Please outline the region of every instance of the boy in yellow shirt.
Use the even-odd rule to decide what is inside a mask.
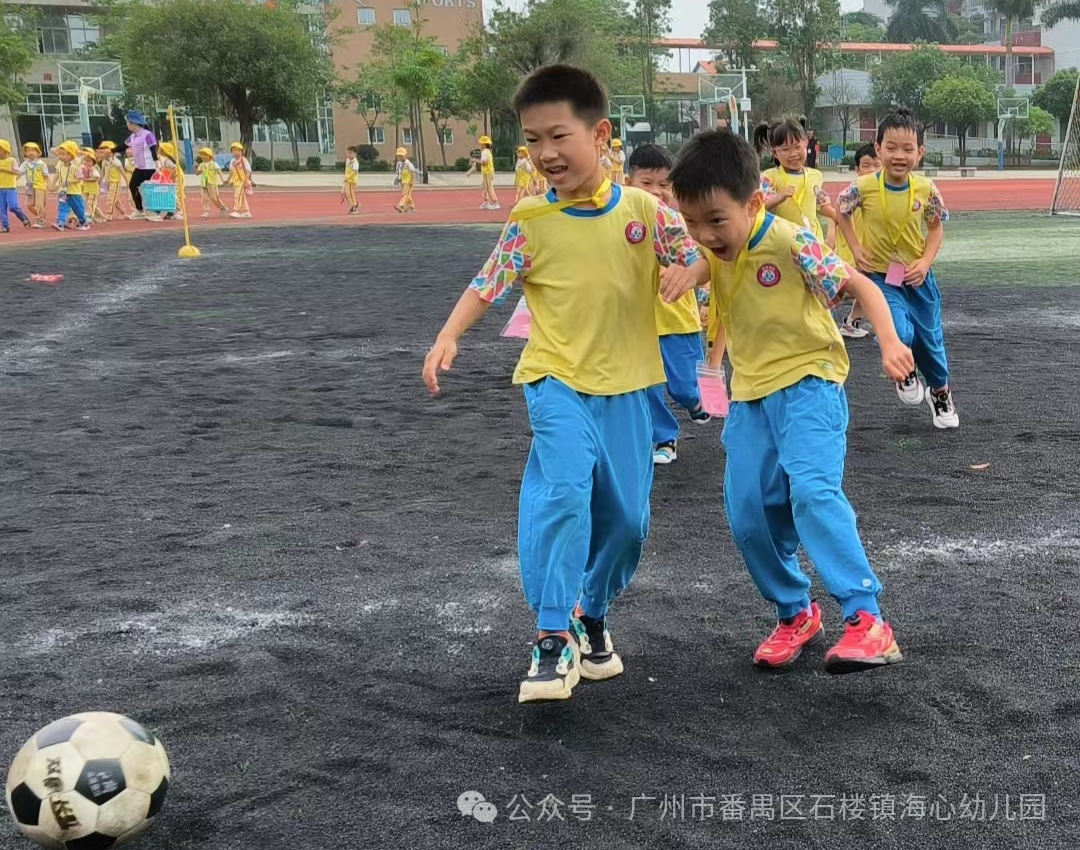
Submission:
[[[822,636],[821,610],[809,597],[810,584],[795,556],[801,542],[828,591],[841,604],[845,625],[843,638],[826,653],[826,669],[832,673],[846,673],[898,662],[902,657],[889,625],[881,619],[877,598],[882,587],[870,566],[858,533],[855,514],[842,489],[848,410],[843,385],[850,366],[845,348],[828,308],[846,292],[859,299],[877,330],[885,372],[898,379],[911,370],[912,354],[896,336],[883,295],[871,281],[845,264],[808,230],[767,212],[759,185],[758,155],[743,138],[724,130],[702,133],[683,146],[671,175],[673,191],[692,236],[703,249],[712,268],[711,298],[718,317],[717,340],[709,359],[718,366],[726,345],[732,367],[731,406],[722,438],[728,455],[723,492],[731,533],[761,594],[776,606],[779,623],[753,656],[758,667],[777,668],[791,664],[806,645]]]
[[[359,181],[358,147],[350,146],[346,151],[344,180],[342,194],[349,204],[348,214],[353,215],[358,213],[359,205],[355,191]]]
[[[95,150],[85,147],[82,151],[82,166],[83,194],[86,206],[86,216],[89,221],[101,223],[106,220],[99,210],[98,205],[100,194],[101,172],[97,164],[97,154]]]
[[[869,275],[888,303],[899,336],[912,349],[916,364],[928,386],[928,392],[914,370],[897,383],[897,394],[904,403],[915,407],[927,401],[936,429],[957,429],[960,421],[953,402],[942,326],[941,297],[932,265],[943,243],[943,223],[949,216],[941,195],[932,180],[912,172],[924,156],[923,129],[910,110],[902,108],[891,113],[878,125],[877,148],[883,167],[879,173],[861,176],[838,198],[839,215],[838,224],[849,245],[858,268]],[[861,209],[864,223],[861,236],[854,230],[853,215]]]
[[[6,140],[0,138],[0,233],[10,233],[9,213],[15,216],[26,227],[30,227],[29,219],[20,207],[18,195],[17,182],[20,174],[19,165],[12,153],[11,143]]]
[[[117,152],[116,144],[110,141],[104,141],[99,145],[98,156],[98,161],[104,176],[106,192],[102,213],[107,220],[114,221],[121,217],[126,218],[128,214],[124,197],[127,193],[123,191],[127,186],[128,174],[122,158]]]
[[[882,168],[874,144],[868,143],[856,150],[854,159],[855,173],[857,177],[869,174],[875,174]],[[840,328],[841,334],[847,338],[865,338],[870,332],[863,321],[861,307],[856,301]],[[845,238],[839,231],[837,221],[829,219],[828,243],[844,261],[850,265],[855,266],[854,258]],[[860,239],[862,230],[861,211],[857,209],[852,216],[854,228]]]
[[[408,152],[406,148],[400,147],[395,151],[396,165],[396,172],[395,183],[400,185],[403,194],[394,208],[400,213],[415,212],[415,203],[413,199],[413,192],[417,170],[415,166],[408,157]]]
[[[538,69],[523,82],[512,102],[534,162],[553,187],[547,195],[527,198],[516,205],[490,258],[459,300],[424,362],[424,380],[432,394],[439,391],[438,372],[448,370],[458,354],[458,340],[495,302],[505,299],[520,278],[532,317],[530,334],[513,379],[523,387],[534,435],[520,493],[518,542],[522,584],[538,625],[529,671],[520,687],[519,702],[568,699],[579,678],[608,679],[624,670],[605,623],[609,604],[630,581],[638,565],[648,526],[653,464],[647,388],[664,380],[653,307],[658,291],[673,301],[706,276],[690,268],[701,259],[678,214],[638,189],[613,185],[600,174],[600,152],[611,133],[606,93],[591,74],[571,66],[557,65]]]
[[[32,226],[36,229],[42,229],[46,227],[46,218],[47,194],[50,174],[48,166],[41,157],[42,151],[39,145],[33,142],[26,142],[23,147],[24,160],[19,167],[20,173],[24,176],[27,208],[35,220]]]
[[[656,321],[665,373],[667,393],[688,412],[690,419],[697,424],[705,424],[712,418],[702,410],[697,383],[697,363],[704,360],[701,338],[701,324],[697,298],[694,292],[689,292],[670,305],[658,297],[656,304]],[[636,147],[629,161],[629,185],[650,193],[669,206],[673,205],[669,173],[674,164],[674,158],[666,148],[647,144]],[[669,464],[677,460],[677,442],[680,430],[678,421],[668,406],[665,397],[665,384],[649,388],[649,403],[653,430],[654,464]]]
[[[84,231],[90,229],[90,224],[86,216],[82,192],[83,168],[79,161],[81,157],[79,146],[74,142],[69,140],[62,143],[52,150],[57,159],[54,183],[58,196],[58,211],[57,220],[53,227],[59,231],[64,231],[70,216],[74,215],[79,223],[77,229]]]

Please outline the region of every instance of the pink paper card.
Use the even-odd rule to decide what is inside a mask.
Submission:
[[[502,337],[528,339],[530,335],[531,323],[531,316],[524,297],[521,297],[510,318],[500,333]]]
[[[707,363],[699,362],[697,369],[698,385],[701,404],[703,410],[713,416],[727,416],[729,408],[729,403],[723,369],[709,367]]]
[[[903,286],[904,282],[904,276],[906,272],[906,268],[904,264],[899,262],[894,261],[889,264],[885,279],[886,284],[898,287]]]

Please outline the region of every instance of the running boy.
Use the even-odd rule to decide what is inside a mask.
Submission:
[[[888,115],[877,128],[877,150],[883,166],[879,173],[860,176],[838,199],[840,229],[849,245],[858,268],[868,273],[885,297],[900,339],[911,348],[919,371],[929,387],[928,393],[915,371],[897,381],[897,394],[906,405],[918,406],[925,400],[931,409],[933,425],[939,429],[957,428],[960,421],[953,402],[942,327],[941,296],[932,266],[943,243],[943,223],[949,216],[941,195],[932,180],[912,172],[924,155],[923,128],[909,109],[901,108]],[[861,208],[863,220],[862,235],[856,232],[852,217]]]
[[[80,149],[75,142],[69,140],[62,143],[52,150],[57,159],[54,181],[58,197],[58,209],[57,220],[53,227],[59,231],[64,231],[70,216],[74,215],[78,222],[77,230],[90,230],[90,224],[86,217],[82,188],[81,168],[77,160],[80,156]]]
[[[22,210],[20,205],[17,184],[20,173],[18,162],[12,154],[11,144],[6,140],[0,138],[0,232],[9,233],[9,213],[15,216],[26,228],[31,226],[30,220]]]
[[[611,133],[606,94],[593,75],[568,65],[553,65],[537,70],[521,84],[512,102],[534,162],[553,186],[547,196],[529,197],[516,205],[491,257],[462,296],[426,358],[423,377],[431,393],[439,392],[438,372],[450,369],[458,353],[458,339],[521,279],[532,318],[531,331],[513,380],[523,386],[534,436],[521,487],[518,538],[521,575],[527,601],[537,614],[538,628],[528,672],[520,687],[519,702],[568,699],[579,678],[606,679],[623,672],[605,623],[609,604],[627,585],[637,568],[648,527],[652,476],[651,433],[646,388],[664,380],[654,316],[654,302],[661,286],[666,299],[675,300],[694,286],[699,255],[678,214],[641,190],[614,186],[600,175],[600,152]]]
[[[704,249],[713,271],[711,292],[732,366],[731,407],[722,437],[727,453],[724,489],[726,512],[734,539],[761,594],[776,606],[779,623],[753,656],[758,667],[777,668],[793,663],[807,644],[822,637],[822,612],[809,596],[810,584],[795,555],[801,542],[828,590],[841,606],[845,624],[843,638],[826,653],[825,668],[832,673],[846,673],[898,662],[902,658],[890,627],[881,619],[877,599],[882,587],[869,564],[857,530],[855,513],[842,490],[848,411],[843,385],[850,366],[843,342],[827,307],[847,291],[861,302],[877,330],[885,371],[898,380],[912,369],[912,354],[896,336],[885,300],[872,281],[852,270],[806,229],[767,212],[759,185],[758,156],[747,142],[728,131],[708,131],[684,144],[671,175],[674,193],[692,236]],[[709,359],[718,365],[723,349],[719,335]]]
[[[856,150],[854,160],[856,177],[868,174],[875,174],[882,168],[874,144],[867,143]],[[869,335],[870,331],[863,320],[861,306],[855,301],[839,330],[846,338],[863,338]],[[838,232],[838,224],[832,219],[828,220],[828,244],[848,265],[855,266],[854,258],[843,234]],[[862,220],[861,210],[856,210],[852,217],[853,224],[857,235],[862,239]]]
[[[33,142],[26,142],[23,147],[24,160],[20,165],[20,173],[24,175],[27,209],[30,215],[34,217],[34,222],[32,226],[36,229],[46,228],[46,218],[47,194],[50,173],[47,165],[41,157],[42,151],[39,145]]]
[[[356,189],[359,179],[358,147],[350,146],[346,152],[344,181],[342,191],[342,197],[349,202],[348,214],[353,215],[358,214],[359,206],[356,194]]]
[[[701,324],[697,298],[694,292],[688,292],[671,305],[658,297],[655,304],[656,320],[668,394],[687,411],[691,421],[701,425],[712,418],[702,410],[697,385],[697,363],[705,359],[701,339]],[[670,206],[672,201],[669,173],[675,160],[666,148],[647,144],[636,147],[629,161],[629,185],[642,189]],[[648,396],[653,432],[654,464],[668,464],[677,460],[678,421],[667,405],[663,384],[649,387]],[[707,264],[703,259],[702,275]]]

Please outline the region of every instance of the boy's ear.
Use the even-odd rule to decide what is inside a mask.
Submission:
[[[756,217],[764,203],[764,196],[761,190],[759,189],[754,191],[747,205],[748,212],[751,217]]]
[[[598,145],[605,145],[609,143],[612,137],[613,130],[613,126],[609,118],[603,118],[597,124],[595,130],[595,138]]]

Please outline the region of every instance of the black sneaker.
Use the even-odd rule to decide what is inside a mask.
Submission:
[[[560,635],[545,635],[537,640],[533,647],[531,664],[526,678],[521,683],[519,693],[519,703],[555,700],[565,700],[571,697],[573,687],[578,683],[580,676],[574,650],[565,638]]]
[[[710,422],[712,418],[710,414],[704,411],[700,404],[696,409],[688,411],[689,418],[696,424],[705,424]]]
[[[583,615],[571,620],[571,633],[578,645],[580,659],[581,677],[590,680],[605,680],[619,675],[625,670],[620,657],[613,649],[613,643],[604,619],[594,619]]]

